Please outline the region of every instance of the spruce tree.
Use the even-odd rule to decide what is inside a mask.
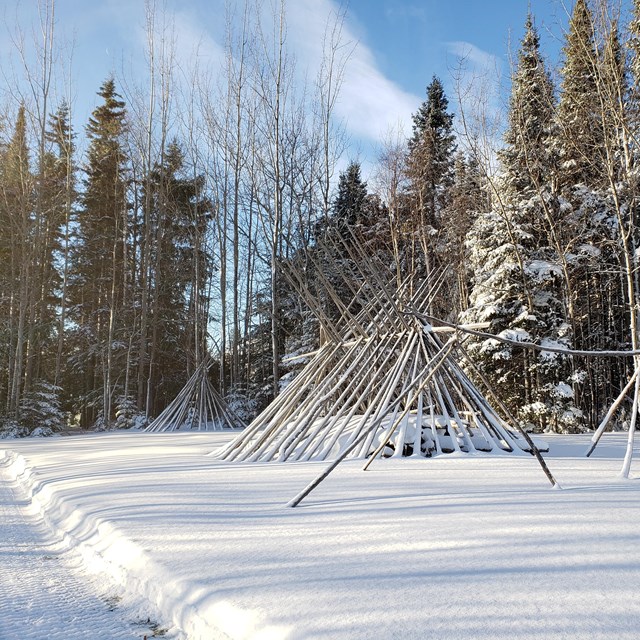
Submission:
[[[34,179],[30,169],[26,116],[26,109],[22,103],[18,110],[13,134],[2,156],[0,188],[0,221],[3,231],[0,246],[0,277],[2,289],[0,299],[2,317],[5,377],[2,391],[8,415],[18,419],[24,379],[25,355],[27,347],[28,320],[31,285],[33,217],[33,199]]]
[[[627,47],[629,56],[630,92],[628,99],[629,126],[632,130],[636,130],[640,124],[640,0],[633,0],[631,19],[628,26],[628,36]]]
[[[118,330],[123,320],[123,306],[126,285],[124,260],[128,227],[126,194],[127,182],[125,174],[126,158],[123,147],[126,117],[124,103],[116,92],[114,80],[110,78],[105,81],[98,92],[103,102],[93,112],[86,129],[89,144],[81,209],[78,218],[78,241],[73,258],[73,273],[69,288],[73,311],[73,319],[77,327],[76,337],[81,341],[77,347],[84,355],[82,361],[77,360],[77,372],[84,383],[81,405],[84,425],[100,418],[107,427],[112,419],[113,370],[115,350],[119,349]]]
[[[333,202],[331,224],[338,229],[346,231],[346,227],[353,226],[361,220],[367,193],[367,186],[361,177],[361,168],[359,163],[352,161],[344,172],[340,174],[336,195]]]
[[[327,288],[332,288],[343,304],[349,305],[353,296],[353,291],[344,285],[344,276],[332,272],[337,264],[344,274],[351,270],[353,258],[350,254],[354,234],[360,234],[367,217],[367,184],[362,180],[360,163],[352,161],[340,175],[329,217],[317,223],[315,228],[316,244],[312,250],[315,267],[313,271],[314,282],[309,284],[318,292],[319,298],[323,300],[325,311],[330,318],[337,320],[342,313]],[[356,289],[360,284],[353,283]]]
[[[58,384],[57,348],[60,343],[56,334],[64,329],[57,315],[66,307],[66,301],[61,300],[65,270],[65,240],[76,195],[75,191],[73,157],[74,152],[73,135],[70,129],[68,106],[63,103],[57,111],[50,116],[45,134],[49,147],[45,149],[36,186],[38,190],[38,211],[35,221],[35,229],[33,242],[34,260],[32,280],[35,288],[29,334],[31,377],[45,385],[51,382]]]
[[[601,26],[607,30],[600,32],[586,0],[577,0],[573,10],[564,48],[561,94],[557,112],[556,148],[559,154],[558,185],[562,215],[559,231],[568,249],[567,260],[571,290],[574,345],[577,349],[596,350],[623,348],[625,343],[624,312],[627,297],[624,272],[629,270],[623,265],[629,248],[623,250],[627,186],[623,174],[629,145],[625,138],[626,71],[615,22]],[[621,369],[600,361],[579,364],[584,380],[580,401],[591,424],[597,423],[620,383]]]
[[[585,0],[576,0],[571,16],[565,45],[563,49],[564,63],[561,72],[562,80],[560,101],[557,112],[558,134],[558,148],[560,164],[560,185],[563,190],[571,189],[576,184],[595,185],[601,176],[597,160],[600,156],[603,142],[602,121],[600,114],[600,99],[598,94],[597,77],[599,64],[593,17]]]
[[[550,143],[555,106],[553,85],[541,54],[539,36],[531,15],[528,15],[525,26],[525,33],[518,53],[517,64],[513,77],[508,116],[508,126],[504,136],[505,146],[499,153],[501,165],[508,180],[506,185],[510,193],[518,197],[529,197],[550,185],[553,166],[553,158],[550,151]]]
[[[71,129],[69,107],[64,102],[50,118],[47,139],[53,146],[52,159],[52,181],[51,206],[58,229],[57,245],[59,260],[58,265],[51,277],[59,285],[59,295],[55,301],[58,308],[57,329],[57,340],[53,378],[54,386],[62,386],[64,348],[67,326],[68,301],[67,288],[69,278],[72,226],[75,221],[75,210],[77,202],[76,176],[77,172],[75,157],[75,135]]]
[[[448,110],[448,101],[441,82],[435,75],[427,89],[427,99],[413,116],[413,132],[408,144],[407,171],[409,182],[409,193],[420,225],[440,228],[442,214],[447,198],[447,188],[452,184],[454,155],[456,148],[453,131],[453,115]]]
[[[195,338],[199,333],[194,325],[206,326],[210,318],[202,317],[203,309],[207,309],[206,284],[213,269],[213,259],[205,246],[206,224],[212,212],[212,205],[204,195],[204,180],[202,176],[192,176],[186,171],[184,155],[178,143],[174,141],[167,146],[162,163],[157,164],[144,184],[151,192],[149,198],[143,197],[143,201],[152,204],[147,219],[152,228],[149,236],[153,245],[150,250],[151,276],[149,281],[151,314],[149,326],[148,373],[142,395],[149,398],[149,413],[154,416],[172,399],[186,381],[183,376],[194,369],[193,355],[196,351]]]
[[[571,346],[571,326],[566,322],[560,245],[552,240],[555,207],[551,171],[553,164],[548,150],[553,118],[553,92],[551,82],[540,53],[539,40],[533,21],[529,15],[518,55],[518,64],[513,75],[509,115],[504,148],[499,155],[502,171],[496,186],[493,211],[478,218],[469,233],[468,242],[473,280],[469,309],[462,318],[467,321],[490,321],[492,332],[517,341],[531,341],[543,344]],[[502,389],[506,402],[520,419],[538,428],[562,431],[575,428],[579,424],[580,413],[573,405],[572,372],[567,360],[555,354],[534,353],[491,340],[478,340],[469,345],[469,351],[489,379]]]
[[[467,157],[463,152],[456,153],[454,169],[454,178],[451,190],[451,199],[448,211],[448,223],[443,230],[442,245],[443,258],[450,267],[452,275],[443,282],[450,309],[446,318],[455,321],[460,313],[467,309],[469,300],[470,274],[466,238],[476,218],[487,211],[487,197],[478,165],[473,156]]]

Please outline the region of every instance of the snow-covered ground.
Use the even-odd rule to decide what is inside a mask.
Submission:
[[[235,639],[527,639],[636,639],[640,628],[640,480],[616,480],[624,453],[625,434],[607,435],[591,459],[582,457],[588,438],[581,436],[550,437],[549,465],[564,489],[554,491],[532,457],[444,456],[434,459],[394,459],[377,461],[364,473],[361,461],[345,462],[295,510],[283,506],[325,467],[327,463],[229,464],[206,455],[231,437],[222,433],[114,434],[6,441],[0,455],[2,482],[0,536],[0,639],[153,638],[152,625],[135,625],[147,617],[157,624],[155,635],[193,640]]]

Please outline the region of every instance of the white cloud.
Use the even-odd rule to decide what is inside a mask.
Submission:
[[[502,61],[499,57],[485,51],[476,46],[471,43],[462,41],[453,41],[447,43],[447,48],[449,53],[466,62],[468,67],[473,71],[486,72],[500,74],[502,70]]]
[[[427,12],[424,7],[413,4],[401,4],[395,1],[393,4],[385,8],[385,13],[388,18],[393,19],[405,19],[426,21],[427,17]]]
[[[346,48],[353,49],[344,71],[344,80],[336,107],[336,115],[345,121],[346,128],[351,134],[376,142],[381,142],[391,128],[411,121],[411,116],[422,102],[420,98],[404,90],[385,76],[377,66],[373,52],[355,36],[354,30],[346,20],[341,34]],[[330,0],[299,0],[289,5],[289,34],[297,54],[299,63],[309,70],[310,77],[314,77],[322,58],[322,46],[326,22],[339,11],[337,4]]]
[[[502,88],[502,80],[503,62],[501,58],[479,48],[470,42],[447,42],[447,51],[456,59],[451,64],[454,93],[457,103],[456,109],[458,116],[455,121],[458,137],[463,146],[472,146],[479,157],[484,156],[487,162],[493,163],[495,159],[495,150],[501,145],[504,110],[504,102]]]
[[[193,56],[197,55],[198,59],[210,66],[216,68],[221,65],[225,57],[224,48],[208,33],[202,27],[195,16],[180,10],[175,15],[174,30],[176,54],[178,61],[184,64],[193,60]]]

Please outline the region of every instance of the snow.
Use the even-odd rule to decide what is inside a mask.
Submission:
[[[562,275],[561,268],[556,264],[542,260],[532,260],[525,266],[525,272],[532,277],[538,282],[543,282],[553,277]]]
[[[589,436],[545,436],[552,449],[546,457],[563,490],[554,492],[533,457],[476,455],[378,460],[364,473],[361,461],[346,461],[295,510],[283,506],[326,467],[326,463],[228,464],[206,455],[231,439],[232,433],[111,433],[59,438],[4,441],[7,452],[0,451],[2,526],[0,541],[0,639],[152,637],[149,631],[131,625],[133,616],[144,610],[177,640],[254,639],[432,639],[636,638],[640,620],[640,548],[636,540],[640,523],[640,482],[618,479],[627,434],[606,434],[591,459],[583,458]],[[67,624],[56,614],[65,590],[49,593],[36,574],[49,566],[42,555],[56,544],[60,579],[68,580],[76,609],[93,631],[83,636],[72,628],[65,636],[59,626]],[[103,620],[90,596],[97,583],[120,604]],[[28,618],[34,610],[41,613],[42,625],[35,631]],[[20,574],[35,562],[36,577]],[[28,516],[22,524],[16,518],[16,508]]]
[[[543,348],[568,350],[570,347],[567,340],[557,340],[549,338],[543,338],[540,342],[540,346]],[[541,353],[540,356],[541,360],[549,362],[556,361],[560,354],[553,352],[547,351]]]
[[[556,397],[563,398],[573,398],[574,396],[573,390],[567,383],[561,382],[554,387],[552,392]]]
[[[531,336],[526,330],[519,328],[513,329],[506,329],[499,333],[499,337],[515,342],[524,342],[531,341]]]
[[[162,631],[151,619],[149,606],[129,599],[126,603],[115,585],[93,583],[85,572],[82,557],[78,554],[70,553],[60,536],[54,536],[36,512],[29,508],[29,502],[22,486],[9,478],[4,464],[0,469],[0,575],[0,637],[4,640],[27,640],[32,638],[40,640],[84,640],[88,637],[112,640],[131,640]],[[165,633],[165,638],[176,637]]]

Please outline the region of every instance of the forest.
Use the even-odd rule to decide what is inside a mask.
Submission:
[[[74,128],[72,90],[57,104],[53,85],[63,64],[55,35],[54,0],[41,3],[39,40],[17,42],[24,92],[8,91],[0,125],[0,434],[9,435],[143,426],[169,404],[201,361],[213,356],[212,380],[233,409],[248,421],[287,385],[322,338],[316,311],[308,309],[300,289],[317,291],[326,315],[338,319],[340,306],[352,304],[358,284],[340,290],[330,270],[352,259],[347,248],[356,238],[390,268],[385,278],[398,284],[411,279],[438,283],[428,314],[450,323],[489,323],[486,332],[511,341],[475,336],[466,341],[468,354],[514,416],[530,429],[563,433],[595,428],[639,364],[619,351],[638,351],[640,159],[640,0],[634,0],[627,18],[608,0],[574,1],[557,70],[546,61],[534,15],[529,15],[513,56],[505,124],[497,134],[480,96],[470,108],[462,81],[454,83],[456,95],[447,95],[441,77],[425,77],[426,93],[408,135],[390,136],[366,181],[360,161],[348,157],[344,128],[334,114],[353,43],[343,40],[344,13],[336,13],[324,27],[322,62],[315,78],[298,73],[288,47],[285,3],[281,2],[267,18],[247,1],[228,11],[224,68],[218,73],[177,63],[169,15],[146,3],[146,76],[143,83],[113,75],[97,86],[98,105],[83,127]],[[531,342],[557,351],[522,349],[516,342]],[[610,354],[569,356],[560,349]],[[324,262],[318,245],[336,252]],[[630,404],[619,416],[621,426],[630,414]]]

